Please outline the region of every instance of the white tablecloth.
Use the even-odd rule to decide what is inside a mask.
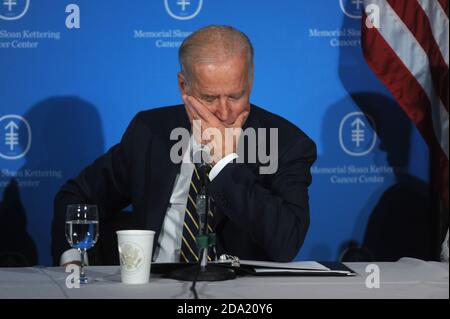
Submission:
[[[397,262],[393,263],[380,262],[376,263],[380,269],[380,288],[374,288],[370,289],[366,287],[366,280],[368,273],[365,272],[367,263],[347,263],[345,264],[359,274],[353,277],[275,277],[239,277],[234,280],[219,282],[198,282],[197,289],[200,298],[238,298],[284,298],[392,298],[449,298],[449,263],[428,262],[409,258],[403,258]],[[86,267],[86,274],[93,279],[91,283],[80,287],[70,289],[66,287],[66,279],[68,274],[62,267],[46,268],[0,268],[0,298],[165,298],[169,299],[178,298],[193,298],[192,294],[189,289],[191,284],[187,282],[165,279],[152,274],[150,283],[143,285],[125,285],[120,282],[120,269],[116,266],[105,266],[101,267]]]

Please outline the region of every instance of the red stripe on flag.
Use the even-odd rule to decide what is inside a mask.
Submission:
[[[439,3],[443,9],[447,16],[448,18],[449,14],[449,0],[438,0]]]
[[[432,31],[428,17],[416,0],[414,0],[407,3],[393,0],[386,0],[399,17],[405,24],[419,43],[426,53],[428,57],[433,84],[436,93],[439,97],[448,112],[448,77],[442,75],[448,73],[448,68],[434,37]]]
[[[447,208],[448,206],[448,168],[449,162],[440,146],[436,137],[432,126],[431,107],[430,102],[422,87],[381,35],[375,28],[367,29],[363,22],[362,43],[362,47],[364,55],[369,66],[372,70],[387,87],[391,92],[401,107],[415,124],[422,135],[429,148],[431,156],[431,166],[438,169],[439,174],[447,174],[447,176],[440,176],[432,179],[435,184],[433,188],[439,190],[440,195],[443,199]],[[363,15],[364,22],[367,15]]]

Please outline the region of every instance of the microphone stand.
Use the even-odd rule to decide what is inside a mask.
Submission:
[[[208,233],[208,215],[210,205],[208,189],[209,183],[209,178],[206,172],[208,165],[202,161],[200,165],[197,166],[202,184],[196,200],[197,209],[197,213],[199,217],[199,233],[196,239],[198,249],[199,257],[198,261],[195,265],[175,270],[168,275],[169,278],[186,281],[193,281],[192,289],[196,298],[195,285],[196,281],[222,281],[236,278],[236,273],[232,269],[221,266],[208,263],[208,247],[216,244],[216,233]]]

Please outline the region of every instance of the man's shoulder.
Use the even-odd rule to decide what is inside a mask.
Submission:
[[[185,111],[183,105],[174,105],[170,106],[166,106],[158,107],[141,111],[135,116],[145,122],[151,122],[163,119],[176,117],[183,116]]]
[[[265,133],[271,135],[270,129],[274,128],[277,129],[277,133],[278,151],[280,156],[283,156],[287,154],[293,154],[289,151],[294,149],[298,152],[301,151],[301,153],[295,153],[300,156],[305,157],[312,162],[316,159],[316,144],[309,136],[293,123],[279,115],[275,114],[255,105],[252,105],[252,112],[259,123],[256,125],[269,130]]]
[[[270,129],[271,128],[277,128],[281,139],[288,139],[303,138],[310,139],[305,132],[292,122],[281,116],[266,110],[263,108],[252,104],[252,112],[255,112],[255,115],[258,120],[261,127]]]
[[[185,125],[187,120],[187,116],[183,105],[175,105],[171,106],[156,107],[151,109],[144,110],[137,113],[133,121],[139,123],[147,128],[151,129],[152,131],[163,130],[173,127],[181,126]]]

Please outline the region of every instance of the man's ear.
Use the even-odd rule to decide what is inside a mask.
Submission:
[[[248,87],[250,94],[253,88],[254,77],[253,76],[253,70],[250,74],[249,78],[249,82]]]
[[[179,72],[177,75],[179,89],[182,96],[183,95],[188,94],[187,83],[185,77],[182,72]]]

